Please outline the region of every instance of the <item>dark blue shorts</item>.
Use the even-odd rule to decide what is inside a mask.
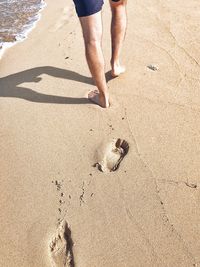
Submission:
[[[78,17],[80,17],[89,16],[98,12],[101,10],[104,3],[104,1],[102,0],[73,0],[75,5],[76,10]]]

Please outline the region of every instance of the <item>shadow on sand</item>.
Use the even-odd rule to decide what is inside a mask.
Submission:
[[[50,66],[43,66],[39,67],[30,69],[0,78],[0,97],[8,97],[19,98],[24,99],[28,101],[42,103],[68,104],[85,104],[92,103],[86,98],[78,98],[58,96],[45,94],[40,93],[28,88],[18,86],[23,83],[32,82],[37,83],[43,79],[39,75],[46,74],[58,78],[66,79],[88,84],[93,85],[93,81],[92,78],[84,76],[76,72],[68,70],[58,68]],[[112,79],[110,72],[106,72],[106,80],[108,81]]]

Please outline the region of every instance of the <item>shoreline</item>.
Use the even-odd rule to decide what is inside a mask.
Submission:
[[[111,107],[105,110],[89,102],[85,96],[94,86],[86,62],[81,29],[72,2],[68,3],[64,0],[55,3],[48,0],[47,7],[43,9],[41,18],[25,40],[8,49],[0,61],[0,108],[1,124],[0,128],[1,196],[1,237],[0,266],[19,267],[51,267],[53,261],[73,260],[78,267],[99,266],[111,267],[136,266],[156,267],[165,266],[183,267],[196,266],[200,263],[199,251],[200,247],[198,223],[200,219],[199,211],[200,179],[199,162],[200,118],[199,67],[197,63],[200,59],[198,21],[196,14],[197,2],[192,0],[188,10],[188,1],[184,0],[180,4],[173,1],[149,2],[129,1],[127,10],[129,23],[122,57],[127,69],[126,73],[118,78],[109,80],[108,85],[112,103]],[[98,154],[107,156],[107,150],[113,147],[113,140],[126,140],[129,146],[128,153],[115,172],[102,172],[94,167]],[[106,73],[110,71],[110,24],[111,14],[107,0],[103,9],[103,46]],[[60,257],[55,253],[59,240],[63,247]]]
[[[46,1],[44,0],[42,0],[40,10],[39,10],[37,15],[33,16],[37,19],[29,25],[21,34],[18,34],[17,39],[13,42],[5,42],[1,43],[0,54],[0,61],[7,49],[14,46],[20,42],[21,42],[25,41],[28,37],[29,33],[36,27],[38,22],[41,18],[41,13],[43,10],[47,5]]]

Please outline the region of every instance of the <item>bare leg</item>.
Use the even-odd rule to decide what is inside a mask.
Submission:
[[[122,47],[125,36],[127,21],[126,9],[126,5],[127,1],[125,0],[121,0],[117,2],[112,2],[114,1],[110,0],[110,4],[112,13],[111,32],[112,46],[112,53],[111,62],[112,72],[112,76],[116,77],[117,76],[124,72],[125,72],[125,67],[120,65],[120,60],[119,60]]]
[[[106,82],[104,64],[105,66],[104,60],[101,43],[102,39],[102,24],[101,11],[93,15],[80,18],[83,34],[85,45],[85,49],[86,57],[91,74],[98,89],[92,92],[88,95],[89,99],[104,108],[109,107],[109,96]]]

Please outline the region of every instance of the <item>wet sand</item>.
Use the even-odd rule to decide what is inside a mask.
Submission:
[[[47,1],[48,6],[42,11],[42,18],[26,40],[7,50],[0,62],[0,111],[1,121],[0,132],[1,224],[0,229],[1,237],[0,266],[18,267],[55,266],[105,267],[174,266],[180,267],[199,266],[200,262],[199,220],[200,184],[200,155],[199,151],[200,131],[200,66],[200,43],[198,2],[194,0],[190,1],[128,1],[128,28],[123,53],[123,62],[127,68],[126,73],[115,79],[110,79],[110,39],[109,35],[110,21],[110,11],[107,2],[103,10],[104,28],[103,47],[105,56],[108,84],[111,97],[111,108],[104,110],[88,101],[85,96],[94,86],[85,61],[81,29],[72,4],[62,0],[55,3]],[[97,161],[97,155],[103,144],[110,144],[114,138],[125,140],[129,143],[129,150],[116,172],[100,172],[94,165]]]

